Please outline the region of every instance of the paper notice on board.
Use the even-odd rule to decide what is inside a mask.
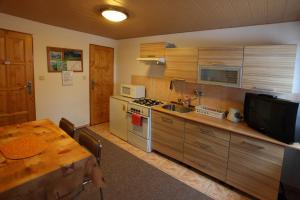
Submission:
[[[81,61],[67,61],[67,70],[70,71],[82,71],[81,66]]]
[[[73,71],[62,71],[62,85],[64,86],[68,86],[73,85]]]

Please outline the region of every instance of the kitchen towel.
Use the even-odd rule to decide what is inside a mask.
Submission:
[[[136,126],[142,126],[142,116],[134,113],[133,112],[131,116],[132,120],[132,124]]]

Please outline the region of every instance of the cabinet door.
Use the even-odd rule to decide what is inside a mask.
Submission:
[[[111,132],[122,139],[126,141],[127,141],[128,137],[127,136],[127,104],[129,104],[125,101],[120,100],[112,97],[110,97],[110,121],[110,132]]]
[[[284,148],[280,146],[261,141],[243,136],[231,134],[231,138],[229,154],[229,160],[228,165],[227,178],[226,182],[260,199],[277,199],[279,184],[280,180],[282,163],[283,159]]]
[[[228,154],[230,134],[229,132],[225,131],[198,123],[190,122],[186,122],[185,127],[184,155],[184,162],[202,171],[223,181],[225,181],[227,168]]]
[[[183,149],[184,127],[184,120],[180,118],[175,117],[155,111],[153,111],[152,116],[152,149],[156,150],[162,153],[180,161],[182,161],[183,157]]]
[[[156,43],[144,43],[140,45],[140,57],[145,58],[151,57],[154,58],[158,58],[165,57],[165,49],[167,44],[164,42],[160,42]]]
[[[269,45],[267,46],[246,46],[244,52],[243,76],[242,81],[242,88],[249,89],[266,91],[275,92],[279,92],[288,93],[292,92],[294,70],[296,53],[296,45]]]
[[[199,65],[208,66],[212,65],[217,66],[228,66],[235,67],[233,66],[241,67],[243,62],[243,47],[241,46],[226,46],[222,47],[200,47],[199,50]]]
[[[196,48],[168,48],[170,49],[166,49],[166,64],[165,77],[177,79],[183,79],[187,81],[195,82],[197,81],[198,63],[198,52]]]

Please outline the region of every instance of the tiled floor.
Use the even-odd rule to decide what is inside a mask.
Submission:
[[[209,196],[214,199],[219,200],[237,200],[248,199],[250,198],[242,194],[237,191],[233,190],[228,187],[205,175],[188,168],[186,166],[179,164],[164,157],[156,153],[147,153],[131,145],[115,136],[109,132],[109,126],[107,123],[89,127],[89,128],[103,137],[125,150],[143,160],[173,177],[181,181],[199,191]]]

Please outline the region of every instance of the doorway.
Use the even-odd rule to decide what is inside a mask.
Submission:
[[[90,104],[90,125],[94,125],[107,122],[109,121],[109,99],[113,92],[113,77],[114,55],[114,48],[106,47],[90,44]]]
[[[34,77],[33,72],[33,44],[32,35],[8,30],[0,29],[0,126],[18,123],[35,120],[36,117],[35,112]]]

